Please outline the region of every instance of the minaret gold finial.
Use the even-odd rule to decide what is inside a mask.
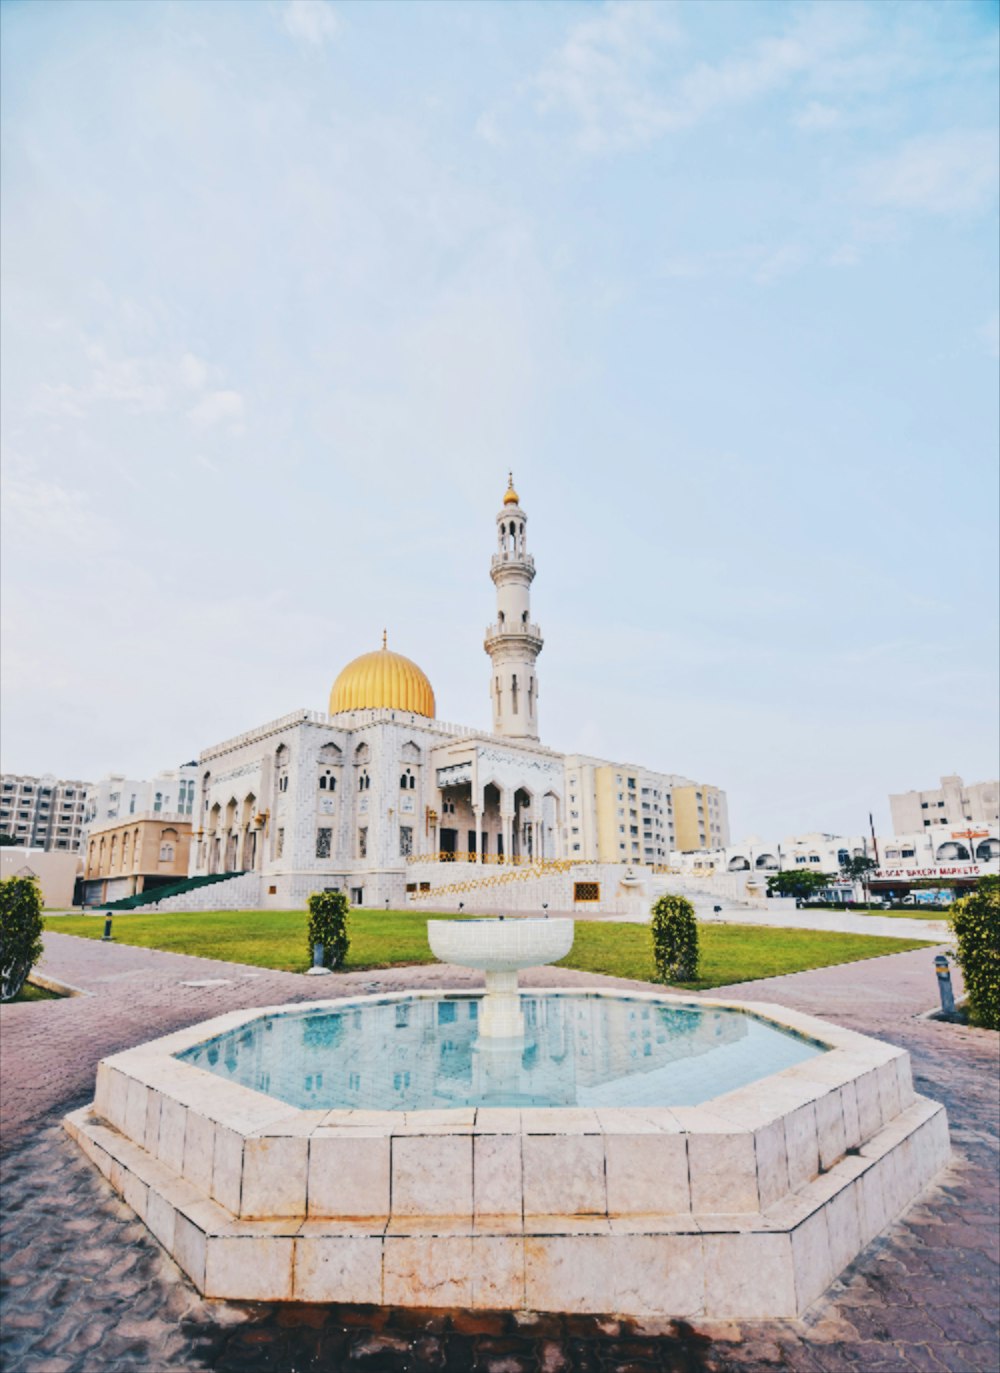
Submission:
[[[384,627],[383,632],[383,639],[382,648],[385,649],[387,648],[387,631]]]
[[[509,475],[508,487],[503,500],[504,505],[515,505],[519,504],[519,498],[513,484],[512,470]]]

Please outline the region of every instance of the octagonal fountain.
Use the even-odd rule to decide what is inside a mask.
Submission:
[[[94,1104],[66,1118],[67,1128],[204,1294],[212,1297],[719,1317],[790,1316],[803,1312],[857,1253],[913,1200],[949,1157],[944,1108],[914,1094],[906,1052],[783,1008],[650,992],[517,990],[517,969],[557,960],[572,946],[571,920],[429,921],[430,944],[439,958],[486,971],[486,992],[409,992],[231,1013],[101,1061]]]

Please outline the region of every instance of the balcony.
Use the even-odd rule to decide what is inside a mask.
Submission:
[[[542,634],[539,625],[532,623],[503,623],[496,622],[487,626],[485,632],[485,637],[487,641],[503,637],[513,639],[519,637],[526,637],[536,640],[542,640]]]
[[[507,565],[518,565],[528,568],[534,576],[534,560],[531,554],[520,554],[510,551],[493,555],[491,561],[491,571]]]

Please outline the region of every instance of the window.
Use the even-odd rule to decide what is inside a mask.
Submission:
[[[413,851],[413,828],[410,826],[401,826],[399,833],[400,844],[399,847],[400,856],[411,856]]]
[[[368,827],[361,827],[358,831],[358,854],[361,859],[367,857],[368,839]]]
[[[316,832],[316,838],[315,857],[322,859],[328,859],[331,855],[331,846],[332,830],[328,827],[319,827]]]
[[[595,882],[574,882],[574,902],[598,902],[600,899],[600,884]]]
[[[161,792],[156,792],[154,798],[154,812],[160,812],[162,809],[162,803],[163,797]]]
[[[926,802],[922,802],[921,804],[921,808],[924,809],[928,809],[928,804],[930,804]]]
[[[280,858],[283,854],[284,845],[285,831],[283,827],[278,827],[276,834],[276,857]]]
[[[174,844],[167,842],[163,842],[160,847],[159,858],[161,862],[173,861],[175,854]]]

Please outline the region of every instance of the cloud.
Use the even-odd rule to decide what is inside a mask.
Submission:
[[[909,140],[892,156],[871,165],[864,174],[863,181],[869,196],[875,203],[893,208],[948,215],[970,213],[986,207],[995,198],[997,185],[998,138],[995,131],[983,129],[922,136]]]
[[[337,35],[340,28],[340,21],[332,6],[325,0],[288,0],[281,10],[281,22],[286,32],[293,37],[304,41],[313,47],[320,47]]]
[[[844,126],[844,118],[840,110],[834,107],[818,101],[811,101],[793,116],[793,122],[797,128],[807,131],[825,131]]]
[[[208,381],[208,367],[205,361],[190,353],[186,353],[181,359],[179,369],[182,383],[189,388],[195,390],[202,390]]]
[[[856,38],[855,26],[823,11],[807,11],[782,35],[758,40],[746,52],[715,63],[700,62],[670,87],[654,80],[660,51],[679,44],[679,33],[664,7],[632,0],[614,0],[595,17],[582,20],[573,27],[561,49],[534,81],[544,109],[563,108],[575,115],[580,125],[578,140],[584,150],[593,152],[647,142],[667,133],[690,128],[716,112],[755,100],[803,75],[820,69],[845,43]]]
[[[227,422],[229,430],[234,433],[242,432],[244,411],[244,398],[240,392],[232,390],[209,391],[188,413],[190,419],[201,428]]]

